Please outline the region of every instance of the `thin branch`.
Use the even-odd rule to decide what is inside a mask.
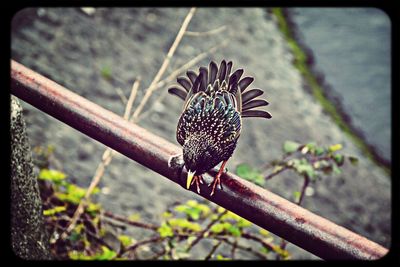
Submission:
[[[99,183],[101,178],[104,174],[106,168],[110,163],[112,159],[116,152],[108,147],[104,152],[102,156],[102,160],[99,164],[93,177],[91,183],[86,191],[84,198],[82,198],[72,218],[71,222],[67,228],[67,231],[62,234],[62,239],[66,238],[68,234],[72,231],[81,215],[84,211],[86,205],[93,191]],[[132,103],[134,102],[140,82],[140,80],[136,80],[132,86],[131,93],[125,108],[124,117],[126,119],[128,119],[132,108]]]
[[[122,103],[125,105],[126,105],[128,100],[121,89],[119,88],[115,88],[116,93],[118,94],[121,99]]]
[[[286,170],[291,169],[287,166],[281,166],[282,168],[280,170],[273,172],[270,174],[265,176],[265,180],[268,180],[281,173]]]
[[[153,238],[148,239],[135,243],[135,244],[130,246],[126,248],[125,252],[128,251],[132,250],[134,251],[139,247],[146,244],[159,242],[160,241],[164,240],[164,238],[162,237],[155,237]]]
[[[115,220],[121,222],[134,226],[143,228],[151,230],[157,230],[159,227],[156,225],[154,225],[146,223],[138,222],[131,220],[119,215],[116,215],[108,211],[106,211],[102,214],[107,217]]]
[[[113,248],[103,240],[104,239],[97,236],[93,233],[89,231],[85,231],[85,233],[94,239],[101,244],[105,246],[111,250],[113,250]],[[55,228],[60,230],[63,231],[64,234],[67,230],[66,228],[61,226],[62,225],[57,224],[56,223]]]
[[[138,79],[134,82],[132,87],[130,96],[127,102],[123,118],[126,120],[129,120],[129,116],[131,112],[133,103],[136,97],[137,93],[140,83],[141,78],[139,76]]]
[[[161,256],[165,254],[166,252],[165,248],[163,247],[161,251],[157,253],[156,253],[151,257],[147,259],[143,259],[146,260],[153,260],[157,259]]]
[[[162,87],[173,81],[177,76],[193,66],[203,59],[207,57],[207,56],[216,52],[219,48],[224,47],[229,43],[230,39],[225,39],[225,40],[217,45],[210,48],[210,49],[199,54],[195,57],[183,65],[173,71],[164,79],[158,83],[156,85],[155,89]]]
[[[231,253],[231,258],[234,259],[236,250],[237,249],[238,241],[236,237],[235,239],[232,246]]]
[[[304,197],[305,193],[305,191],[308,185],[310,180],[308,175],[303,175],[304,179],[303,185],[301,191],[299,199],[296,203],[297,205],[301,205],[301,203]],[[281,238],[280,248],[282,249],[286,249],[286,246],[288,242],[285,239]]]
[[[204,260],[210,260],[213,254],[216,250],[222,243],[221,239],[217,244],[213,246],[213,247],[209,253],[205,258]]]
[[[183,65],[171,72],[171,74],[167,76],[167,77],[156,84],[154,90],[156,90],[162,87],[164,87],[175,80],[178,75],[184,72],[188,69],[192,67],[199,62],[205,58],[209,55],[215,53],[219,48],[224,47],[228,44],[229,40],[230,39],[227,39],[215,46],[210,48],[208,51],[203,52],[192,59]],[[154,103],[159,102],[161,102],[168,94],[169,93],[165,90],[154,102]],[[137,121],[144,118],[150,114],[152,110],[150,109],[149,109],[139,115]]]
[[[225,212],[220,213],[218,217],[209,223],[204,230],[200,232],[196,239],[191,243],[189,245],[186,249],[187,252],[189,252],[191,248],[199,242],[204,236],[204,235],[212,226],[213,225],[222,218],[222,216],[226,214],[229,211],[227,210],[223,211]]]
[[[241,237],[252,240],[256,241],[262,244],[262,246],[263,246],[269,250],[273,251],[274,250],[274,246],[271,244],[265,241],[261,238],[257,236],[253,235],[252,234],[243,232],[241,236]]]
[[[166,70],[169,64],[171,59],[184,35],[185,32],[196,10],[196,8],[191,8],[188,14],[184,20],[180,29],[175,39],[175,40],[170,48],[168,53],[158,72],[155,77],[151,83],[138,107],[136,109],[131,119],[132,121],[136,121],[139,115],[150,97],[155,89],[155,85],[159,82],[162,76]]]
[[[305,193],[305,191],[308,185],[310,180],[308,175],[304,175],[304,180],[300,196],[298,202],[295,204],[301,205],[301,203],[304,197]]]
[[[241,250],[249,252],[262,259],[268,260],[268,257],[262,253],[259,252],[250,247],[246,247],[240,244],[236,244],[236,248]],[[220,240],[229,245],[233,246],[234,244],[234,242],[233,242],[228,239],[223,237],[218,237],[217,235],[216,239]]]
[[[219,33],[223,31],[227,28],[224,24],[223,26],[220,27],[209,31],[203,32],[197,32],[187,31],[186,30],[185,35],[190,36],[196,37],[200,37],[212,35]]]

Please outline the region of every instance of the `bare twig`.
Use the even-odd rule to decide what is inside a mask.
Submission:
[[[85,231],[85,233],[89,236],[94,239],[101,244],[105,246],[109,249],[111,250],[114,249],[101,238],[97,236],[93,233],[89,231]],[[55,228],[61,230],[64,234],[67,230],[67,229],[56,223]]]
[[[135,243],[135,244],[128,247],[127,247],[125,251],[129,251],[132,250],[134,251],[139,247],[146,244],[159,242],[160,241],[164,240],[164,238],[162,237],[154,237],[149,239],[148,239]]]
[[[309,183],[310,179],[308,175],[303,175],[304,179],[303,185],[302,188],[298,202],[295,204],[301,205],[301,203],[304,197],[305,193],[305,191]]]
[[[223,211],[225,212],[220,213],[218,217],[209,223],[204,230],[200,232],[196,239],[191,243],[190,243],[186,249],[187,252],[189,252],[191,248],[199,242],[204,236],[204,235],[212,226],[213,225],[221,219],[223,215],[224,215],[229,211],[227,210]]]
[[[246,247],[240,244],[236,244],[236,248],[241,250],[249,252],[262,259],[268,260],[267,256],[257,251],[250,247]],[[234,244],[234,242],[230,241],[230,240],[224,237],[218,237],[217,235],[216,239],[220,240],[229,245],[233,246]]]
[[[126,105],[128,100],[121,89],[119,88],[115,88],[116,93],[119,95],[123,104]]]
[[[144,260],[153,260],[157,259],[161,256],[165,254],[166,252],[165,248],[163,247],[161,251],[157,253],[156,253],[151,257],[147,259]]]
[[[131,220],[119,215],[116,215],[108,211],[106,211],[102,214],[107,217],[115,220],[121,222],[134,226],[143,228],[151,230],[157,230],[159,227],[156,225],[146,223],[138,222]]]
[[[129,116],[131,112],[133,103],[136,97],[137,93],[140,83],[141,78],[139,76],[138,79],[134,82],[132,87],[130,96],[127,102],[123,118],[126,120],[129,120]]]
[[[257,236],[253,235],[252,234],[243,232],[241,236],[242,237],[246,239],[248,239],[256,241],[263,245],[263,246],[269,250],[273,251],[274,250],[274,246],[271,244],[265,241],[261,238]]]
[[[297,205],[301,205],[301,203],[304,197],[306,189],[310,181],[309,176],[307,175],[303,175],[304,179],[303,185],[301,191],[300,196],[297,202],[296,203]],[[285,249],[287,244],[287,241],[285,239],[281,238],[280,248],[283,249]]]
[[[224,24],[223,26],[217,28],[209,31],[203,32],[197,32],[187,31],[186,30],[185,35],[189,36],[200,37],[212,35],[219,33],[223,31],[227,28]]]
[[[212,256],[213,254],[216,250],[222,243],[221,239],[217,244],[215,244],[209,253],[205,258],[204,260],[209,260]]]
[[[213,47],[212,47],[207,51],[201,53],[183,65],[171,72],[167,77],[156,84],[154,90],[156,90],[167,85],[168,84],[174,81],[178,75],[184,72],[188,69],[192,67],[200,61],[207,57],[207,56],[216,52],[219,48],[224,47],[228,44],[229,40],[230,39],[225,39],[224,41]],[[154,102],[154,103],[161,102],[168,94],[169,93],[165,90]],[[144,112],[143,112],[139,115],[137,120],[143,119],[144,118],[150,114],[152,110],[150,109],[149,109]]]
[[[102,156],[102,160],[99,164],[93,177],[91,183],[86,191],[84,198],[80,202],[74,214],[68,227],[67,226],[67,231],[62,234],[63,239],[67,237],[67,236],[72,230],[75,226],[80,216],[84,211],[84,209],[94,189],[95,189],[104,173],[106,168],[111,162],[113,156],[116,152],[109,148],[107,148],[104,152]],[[132,103],[134,102],[140,82],[140,80],[136,80],[132,86],[131,93],[125,108],[124,117],[126,119],[128,119],[132,108]]]
[[[281,173],[284,171],[289,169],[289,167],[285,165],[286,166],[281,166],[282,168],[280,170],[273,172],[270,174],[265,176],[265,180],[268,180]]]
[[[196,8],[191,8],[188,14],[184,20],[180,29],[175,39],[175,40],[169,50],[166,57],[159,70],[155,77],[151,83],[138,107],[136,109],[131,119],[132,121],[136,121],[139,115],[150,97],[155,89],[155,85],[159,82],[162,76],[166,70],[169,64],[171,59],[184,35],[185,32],[196,10]]]
[[[235,239],[232,246],[231,251],[231,258],[234,259],[236,250],[237,249],[238,241],[236,237]]]
[[[177,76],[193,66],[203,59],[207,57],[207,56],[216,52],[219,48],[224,47],[229,43],[230,39],[225,39],[225,40],[217,45],[212,47],[208,50],[199,54],[195,57],[183,65],[173,71],[164,79],[158,83],[156,85],[155,89],[157,89],[164,86],[168,83],[172,82]]]

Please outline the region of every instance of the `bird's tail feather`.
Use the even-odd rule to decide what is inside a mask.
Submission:
[[[185,101],[185,106],[190,98],[195,94],[202,91],[209,95],[213,95],[218,90],[222,88],[235,96],[238,103],[238,109],[241,113],[242,117],[256,117],[271,118],[271,115],[266,111],[253,109],[257,107],[267,106],[269,103],[265,100],[256,98],[262,95],[263,91],[260,89],[252,89],[245,91],[253,81],[254,77],[247,77],[241,78],[243,73],[243,69],[238,69],[231,73],[232,67],[232,61],[227,62],[222,60],[219,67],[217,65],[214,61],[211,61],[208,68],[204,67],[199,67],[199,74],[197,74],[193,71],[189,70],[186,74],[188,78],[184,77],[178,77],[177,81],[181,86],[182,88],[174,86],[168,89],[169,93],[177,96]]]

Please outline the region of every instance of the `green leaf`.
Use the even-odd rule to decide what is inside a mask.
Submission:
[[[342,145],[340,144],[334,144],[336,145],[332,145],[328,148],[330,152],[334,152],[342,149]]]
[[[200,203],[196,203],[196,204],[192,206],[188,203],[188,205],[194,208],[201,210],[203,216],[207,216],[211,211],[209,207],[207,205]]]
[[[334,173],[339,175],[340,174],[342,173],[341,169],[337,167],[337,165],[336,164],[332,164],[333,169]]]
[[[264,229],[260,229],[259,232],[261,235],[268,237],[270,236],[270,232]]]
[[[232,259],[228,257],[224,257],[223,255],[219,254],[216,255],[216,260],[232,260]]]
[[[237,223],[237,226],[243,228],[244,228],[252,226],[252,223],[249,221],[243,218],[240,218]]]
[[[292,153],[298,150],[301,145],[301,144],[298,143],[293,141],[285,141],[283,145],[283,151],[286,153]]]
[[[51,209],[43,210],[43,215],[46,216],[51,216],[64,211],[66,210],[66,207],[64,206],[57,206]]]
[[[237,237],[241,236],[241,232],[239,228],[233,225],[230,225],[226,230],[234,236]]]
[[[221,213],[225,212],[226,209],[222,207],[219,206],[217,209],[218,214],[219,213]]]
[[[239,164],[236,168],[236,174],[242,178],[249,181],[261,186],[265,185],[265,181],[264,177],[261,172],[253,168],[247,164],[243,163],[244,164]]]
[[[261,253],[267,254],[271,251],[269,249],[265,247],[261,247],[260,250]]]
[[[174,233],[172,229],[168,224],[164,222],[157,230],[161,237],[173,237],[174,235]]]
[[[201,226],[197,223],[191,222],[184,218],[171,218],[173,219],[169,219],[168,222],[171,227],[176,227],[184,229],[191,230],[195,232],[197,232],[201,230]]]
[[[101,69],[101,75],[104,79],[109,80],[112,78],[112,71],[111,67],[105,65],[105,67],[104,65]]]
[[[129,236],[125,235],[119,235],[118,238],[121,242],[124,247],[127,247],[131,245],[135,242],[135,240]]]
[[[79,204],[80,200],[84,197],[86,193],[86,189],[84,189],[76,185],[67,183],[68,184],[65,184],[66,189],[66,193],[59,192],[55,192],[55,196],[59,198],[62,201],[66,201],[75,204]]]
[[[308,142],[305,146],[310,150],[313,150],[317,148],[315,147],[317,147],[315,142],[311,142],[309,144]]]
[[[74,231],[72,231],[68,238],[69,240],[73,241],[77,241],[79,240],[81,236],[78,232]]]
[[[87,205],[86,210],[86,211],[93,215],[95,215],[100,211],[101,207],[101,205],[100,204],[96,204],[91,202]]]
[[[306,163],[299,161],[295,161],[294,167],[296,171],[300,174],[306,174],[308,177],[313,178],[315,177],[315,173],[313,168],[309,163],[305,162]]]
[[[317,147],[315,150],[315,154],[318,156],[322,155],[325,151],[326,150],[322,147]]]
[[[56,170],[46,169],[41,169],[39,174],[38,178],[42,180],[46,180],[51,181],[55,183],[59,183],[64,179],[66,178],[66,174],[62,172]]]
[[[294,193],[293,191],[294,201],[294,202],[298,202],[300,200],[301,192],[299,191],[295,191]]]
[[[274,252],[282,256],[283,255],[285,254],[285,250],[283,249],[278,245],[274,245],[273,248]]]
[[[96,257],[94,256],[90,256],[86,255],[82,252],[76,251],[77,250],[73,250],[68,252],[68,255],[71,260],[92,260]]]
[[[224,231],[225,229],[224,224],[222,223],[217,223],[213,225],[212,226],[210,229],[210,231],[216,234],[218,234]]]
[[[190,217],[193,220],[197,220],[202,216],[207,216],[210,212],[210,208],[206,205],[196,202],[198,201],[193,200],[189,200],[186,204],[179,205],[174,208],[175,211],[183,213]]]
[[[166,211],[161,215],[165,218],[169,218],[172,217],[172,213],[167,211]]]
[[[335,161],[338,165],[338,166],[342,166],[344,162],[344,156],[340,154],[335,154],[333,157]]]
[[[348,158],[351,164],[353,165],[357,165],[359,160],[358,159],[357,157],[349,156],[348,157]]]
[[[100,260],[110,260],[117,256],[117,253],[115,251],[111,250],[105,246],[101,246],[102,249],[102,253],[97,255],[96,255],[95,259]]]
[[[194,207],[189,207],[185,205],[179,205],[174,208],[175,211],[183,213],[189,216],[190,218],[194,220],[198,220],[200,217],[201,211],[200,209],[192,208]]]

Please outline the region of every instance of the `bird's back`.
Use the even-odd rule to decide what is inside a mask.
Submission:
[[[240,134],[242,117],[257,117],[272,118],[268,112],[260,110],[252,110],[256,107],[269,105],[267,101],[255,98],[263,94],[263,91],[259,89],[252,89],[244,92],[253,81],[253,77],[245,77],[241,79],[243,73],[243,69],[239,69],[231,73],[232,67],[232,61],[227,62],[223,59],[219,67],[212,61],[209,65],[208,69],[205,67],[199,67],[199,75],[192,71],[187,71],[187,77],[178,77],[177,82],[182,86],[169,88],[169,93],[174,94],[185,101],[181,117],[178,124],[177,133],[177,140],[182,146],[189,136],[194,135],[204,135],[204,138],[214,139],[221,147],[235,143]]]

